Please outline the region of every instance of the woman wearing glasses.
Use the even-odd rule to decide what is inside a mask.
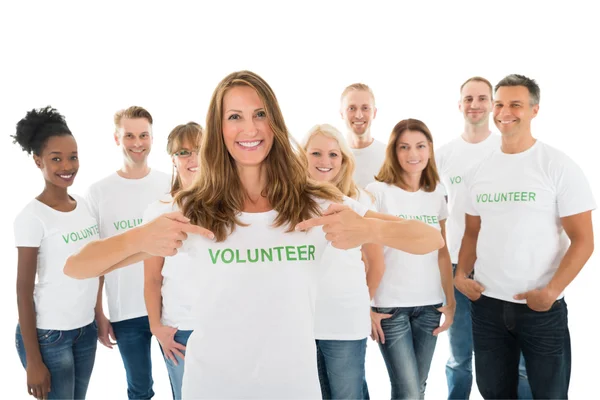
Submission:
[[[188,339],[192,332],[190,307],[194,290],[189,284],[194,270],[187,254],[181,253],[173,257],[152,257],[144,261],[144,296],[152,334],[158,339],[166,363],[174,399],[181,399],[181,390],[184,368],[184,354]],[[190,188],[198,168],[198,154],[202,133],[202,127],[193,121],[189,123],[175,127],[168,136],[167,151],[172,158],[173,172],[170,196],[149,205],[144,214],[144,221],[150,221],[162,214],[172,211],[172,199],[180,190]]]

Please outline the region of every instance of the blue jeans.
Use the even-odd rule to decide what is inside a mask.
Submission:
[[[47,394],[49,399],[84,399],[86,394],[96,355],[98,331],[95,322],[81,328],[63,331],[57,330],[37,329],[38,339],[42,360],[51,374],[51,391]],[[22,365],[26,369],[26,353],[19,325],[16,327],[16,346]]]
[[[367,388],[365,373],[365,361],[367,338],[360,340],[316,340],[318,373],[323,399],[369,399],[368,386]]]
[[[172,360],[164,356],[164,353],[161,346],[161,348],[168,372],[172,391],[173,399],[178,400],[182,399],[182,383],[184,371],[184,359],[181,359],[179,356],[175,355],[178,364],[176,366]],[[191,330],[178,330],[175,334],[174,339],[177,342],[186,346],[189,338],[193,331]],[[185,357],[185,350],[181,350],[181,351]]]
[[[473,361],[473,343],[471,313],[471,301],[459,291],[455,287],[454,291],[456,303],[456,309],[453,323],[448,330],[449,346],[450,356],[446,365],[446,374],[448,389],[448,399],[468,399],[470,395],[473,381],[472,367]],[[521,355],[519,367],[519,377],[518,398],[523,400],[532,399],[532,394],[529,385],[523,356]],[[456,264],[453,264],[453,270],[456,270]]]
[[[127,392],[129,399],[143,400],[150,399],[154,396],[153,387],[151,355],[151,341],[152,335],[149,325],[148,317],[146,316],[112,323],[119,351],[121,355],[125,368],[128,387]]]
[[[424,399],[427,378],[436,345],[437,337],[433,335],[433,331],[440,325],[441,313],[437,310],[442,304],[424,306],[384,308],[374,307],[373,310],[378,313],[392,314],[391,318],[383,319],[381,324],[385,339],[385,343],[379,345],[390,378],[392,399]]]
[[[563,299],[557,300],[548,312],[537,312],[532,310],[525,304],[519,304],[483,296],[472,304],[472,319],[477,383],[482,397],[491,398],[516,399],[517,395],[519,376],[519,359],[521,351],[524,357],[533,398],[540,399],[567,399],[571,367],[571,355],[567,305]]]

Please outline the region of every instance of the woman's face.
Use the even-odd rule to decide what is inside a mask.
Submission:
[[[427,167],[430,157],[431,151],[430,144],[425,135],[421,131],[406,130],[399,137],[396,144],[396,152],[399,164],[404,172],[410,174],[422,173],[423,170]]]
[[[34,158],[36,164],[41,171],[46,182],[62,188],[67,188],[72,185],[79,168],[78,150],[76,141],[72,135],[62,135],[60,136],[53,136],[49,138],[44,149],[39,156],[35,155]]]
[[[308,159],[309,176],[315,180],[329,182],[333,181],[341,169],[343,157],[342,152],[338,143],[335,139],[319,134],[315,134],[309,141],[306,148]]]
[[[254,89],[247,86],[235,86],[226,91],[223,100],[223,119],[222,123],[224,142],[229,152],[235,161],[238,167],[244,167],[259,166],[266,158],[273,144],[274,134],[269,124],[264,104]]]
[[[198,168],[198,159],[199,151],[198,147],[192,145],[188,142],[184,142],[180,149],[172,155],[172,159],[178,175],[180,177],[183,188],[189,187],[195,178]]]

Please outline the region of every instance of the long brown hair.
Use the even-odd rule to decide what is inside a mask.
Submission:
[[[167,143],[167,152],[172,158],[175,153],[183,149],[184,144],[188,143],[193,146],[192,148],[187,150],[196,151],[199,149],[201,143],[203,132],[201,125],[195,122],[189,122],[186,124],[182,124],[175,127],[168,136]],[[178,191],[182,189],[182,185],[180,177],[176,170],[175,165],[173,168],[171,183],[171,196],[175,196]]]
[[[379,172],[375,178],[377,181],[397,186],[406,190],[408,186],[404,180],[402,174],[403,170],[398,160],[397,151],[397,143],[403,133],[408,130],[420,132],[424,134],[428,142],[430,149],[430,155],[428,163],[426,167],[422,172],[420,180],[420,188],[427,192],[431,192],[435,191],[439,179],[439,175],[436,168],[432,134],[429,129],[422,121],[415,119],[407,119],[401,121],[395,125],[390,136],[386,150],[386,155],[385,160]]]
[[[267,184],[262,194],[278,214],[274,222],[275,227],[287,225],[287,232],[292,232],[296,224],[304,220],[321,214],[319,199],[341,202],[342,195],[333,186],[318,183],[308,179],[301,151],[297,145],[293,146],[276,97],[270,86],[258,75],[249,71],[238,71],[230,74],[219,83],[213,93],[207,114],[206,127],[200,152],[200,172],[191,188],[180,192],[175,200],[184,214],[194,223],[212,231],[219,242],[224,241],[237,225],[243,226],[237,215],[242,211],[247,194],[240,181],[234,159],[229,153],[224,142],[222,125],[223,115],[223,100],[226,92],[234,86],[248,86],[255,90],[264,105],[269,124],[274,134],[273,146],[263,162],[263,166],[266,170]]]

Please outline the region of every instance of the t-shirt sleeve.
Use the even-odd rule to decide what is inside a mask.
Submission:
[[[441,184],[436,194],[439,196],[440,208],[438,218],[438,220],[446,220],[448,217],[448,209],[445,192]]]
[[[560,218],[574,215],[596,209],[596,204],[589,183],[584,173],[578,165],[571,159],[565,156],[565,159],[561,162],[554,178],[556,188],[558,213]]]
[[[379,190],[377,190],[377,185],[376,183],[372,183],[366,186],[365,190],[368,192],[373,196],[374,202],[374,207],[373,211],[380,212],[381,208],[381,194]]]
[[[92,186],[93,187],[89,187],[84,196],[84,198],[92,216],[97,220],[95,221],[99,221],[99,200],[97,196],[95,188]]]
[[[159,200],[152,203],[148,206],[144,212],[143,217],[143,225],[151,221],[164,214],[172,211],[172,207],[170,203],[164,202]]]
[[[351,197],[344,196],[343,200],[343,204],[348,206],[358,214],[361,216],[363,216],[369,211],[369,207],[366,206],[353,199],[349,198]]]
[[[31,213],[27,212],[23,212],[17,216],[14,222],[14,229],[15,247],[40,247],[44,236],[44,227],[42,222],[38,217]]]
[[[471,170],[464,175],[463,182],[465,186],[465,191],[464,195],[461,200],[457,200],[463,202],[463,208],[465,211],[465,213],[474,216],[480,216],[476,209],[473,202],[474,195],[472,189],[472,182],[474,178],[474,172],[475,171]]]

